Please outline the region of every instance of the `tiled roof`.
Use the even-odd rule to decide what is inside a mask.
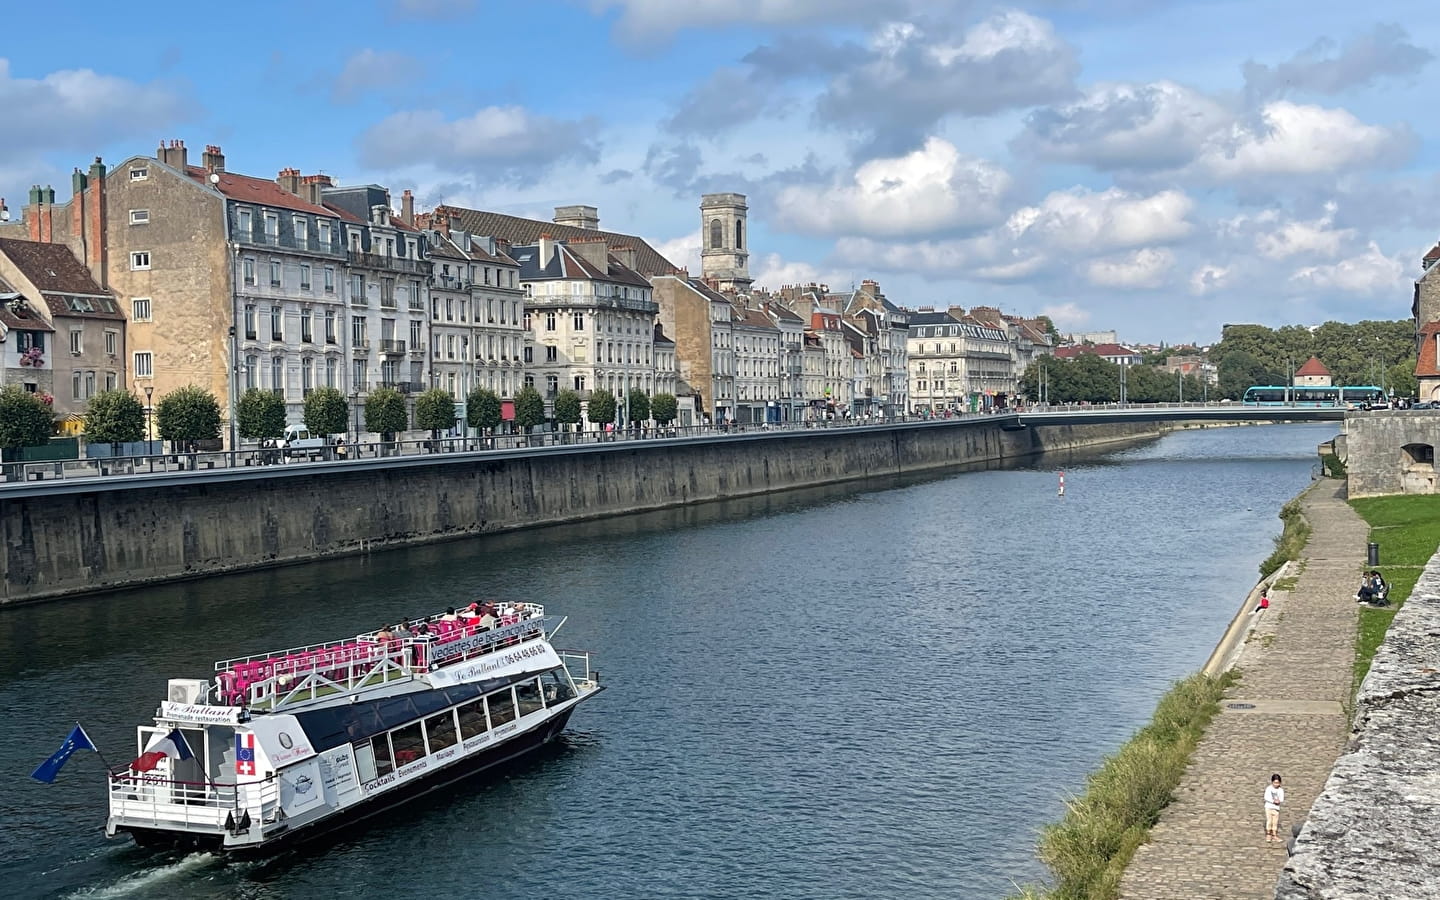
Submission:
[[[87,267],[80,262],[66,245],[0,238],[0,250],[41,293],[104,295],[109,294],[94,281]]]
[[[736,322],[749,327],[770,330],[775,330],[776,326],[768,317],[758,310],[736,307]]]
[[[679,274],[680,270],[640,237],[605,231],[594,230],[484,211],[445,206],[452,223],[473,234],[491,236],[504,239],[515,245],[534,245],[544,233],[556,239],[592,239],[601,236],[612,247],[628,246],[636,251],[636,271],[645,278],[667,274]]]
[[[216,188],[229,199],[328,217],[337,217],[337,211],[316,206],[285,190],[273,181],[229,172],[220,172]],[[210,172],[203,168],[191,166],[185,170],[191,178],[203,184],[209,184]],[[342,216],[348,219],[354,217]]]
[[[1294,373],[1297,376],[1328,376],[1332,374],[1330,370],[1316,357],[1312,356],[1303,366]]]
[[[675,342],[666,336],[661,325],[657,324],[654,326],[653,341],[654,344],[664,344],[674,346]]]
[[[26,303],[24,316],[11,311],[8,304],[14,300],[26,300],[2,280],[0,280],[0,323],[10,329],[51,332],[55,330],[43,319],[38,317],[33,309]]]
[[[81,296],[46,293],[42,295],[52,316],[105,319],[122,321],[126,318],[121,311],[118,303],[109,295],[97,297]]]
[[[958,322],[947,310],[938,312],[913,312],[909,314],[909,323],[910,327],[931,325],[954,324]]]
[[[1424,324],[1419,331],[1420,341],[1418,357],[1415,372],[1416,376],[1434,377],[1440,375],[1440,360],[1437,359],[1437,337],[1440,333],[1440,321],[1432,321]]]
[[[607,261],[608,272],[604,272],[564,244],[557,242],[554,253],[546,266],[542,267],[538,264],[539,245],[517,245],[511,249],[521,267],[520,280],[525,281],[535,281],[569,279],[599,280],[645,287],[650,287],[648,280],[622,264],[612,254]]]

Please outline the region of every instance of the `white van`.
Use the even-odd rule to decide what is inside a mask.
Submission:
[[[330,440],[325,436],[313,434],[302,425],[288,425],[285,430],[284,435],[279,444],[286,458],[306,457],[311,458],[321,458],[325,453]]]

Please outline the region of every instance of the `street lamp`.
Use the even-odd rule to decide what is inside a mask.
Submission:
[[[152,406],[153,385],[145,385],[144,390],[146,397],[146,438],[147,444],[153,440]],[[147,447],[147,452],[154,448]]]

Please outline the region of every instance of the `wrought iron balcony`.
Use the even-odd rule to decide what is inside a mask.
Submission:
[[[406,353],[406,342],[403,340],[381,339],[380,344],[380,352],[385,355],[401,355]]]
[[[362,267],[408,273],[429,275],[431,271],[431,263],[427,261],[415,260],[353,250],[347,250],[347,261],[350,265]]]

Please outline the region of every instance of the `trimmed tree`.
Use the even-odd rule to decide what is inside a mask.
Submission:
[[[144,436],[145,412],[142,403],[132,394],[116,389],[99,393],[90,399],[85,416],[85,435],[88,442],[100,444],[116,444],[140,441]]]
[[[678,412],[678,405],[676,397],[672,394],[666,393],[660,393],[655,396],[651,403],[651,415],[656,422],[661,425],[667,425],[675,420]]]
[[[515,421],[517,426],[521,428],[528,434],[531,428],[539,425],[545,421],[544,400],[534,386],[526,385],[515,396]]]
[[[502,422],[502,400],[494,391],[478,386],[467,395],[467,423],[470,427],[492,432]]]
[[[209,391],[194,385],[189,385],[177,389],[163,396],[155,407],[155,418],[160,438],[171,442],[172,448],[178,451],[193,451],[195,441],[217,439],[220,434],[221,415],[218,401]]]
[[[579,396],[575,391],[566,389],[559,392],[556,397],[553,404],[554,419],[558,422],[568,425],[574,425],[580,422],[582,417],[581,402]]]
[[[16,385],[0,388],[0,448],[12,450],[30,446],[39,446],[47,443],[54,432],[54,415],[52,407],[43,400],[39,394],[27,391]]]
[[[388,387],[379,387],[372,391],[366,399],[364,413],[367,430],[381,435],[383,441],[393,441],[396,433],[406,429],[408,421],[405,399],[398,390]]]
[[[606,389],[597,389],[592,392],[587,411],[588,420],[597,425],[605,425],[615,421],[616,409],[616,401],[614,395]]]
[[[632,389],[628,395],[629,421],[633,423],[643,423],[651,417],[651,398],[643,391],[639,389]]]
[[[240,437],[252,440],[259,440],[283,437],[286,424],[285,402],[271,391],[255,388],[251,388],[243,393],[239,399],[237,407],[237,426]]]
[[[456,410],[454,398],[444,389],[434,388],[424,392],[417,397],[415,405],[415,427],[430,431],[432,441],[438,440],[439,432],[453,427],[456,421]]]
[[[347,431],[349,416],[349,406],[344,396],[338,389],[331,387],[321,387],[314,390],[305,400],[303,419],[306,428],[313,434],[324,435],[343,434]]]

